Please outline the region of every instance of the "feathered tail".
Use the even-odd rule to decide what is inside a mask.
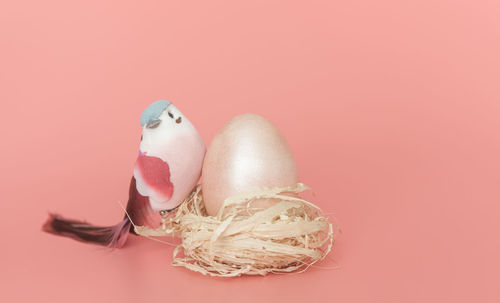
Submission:
[[[69,237],[79,241],[101,245],[113,248],[119,248],[123,246],[127,239],[129,232],[135,233],[132,225],[126,213],[124,219],[116,225],[108,226],[95,226],[82,221],[67,219],[55,214],[49,214],[49,217],[42,227],[43,231],[61,236]],[[127,213],[136,225],[146,225],[154,228],[160,224],[160,216],[151,209],[148,198],[140,195],[137,191],[135,178],[132,177],[129,192],[129,199],[127,205]]]
[[[42,228],[43,231],[57,235],[68,237],[84,242],[89,242],[113,248],[120,248],[125,244],[131,225],[130,221],[126,218],[116,225],[103,227],[95,226],[85,222],[75,220],[67,219],[55,214],[49,214],[49,217]]]

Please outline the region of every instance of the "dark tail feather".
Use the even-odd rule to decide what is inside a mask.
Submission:
[[[160,217],[159,213],[152,210],[149,202],[149,198],[143,196],[139,194],[136,188],[136,180],[132,176],[129,189],[129,198],[125,215],[123,220],[116,225],[103,227],[94,226],[88,223],[81,221],[67,219],[55,214],[49,214],[49,217],[42,227],[43,231],[61,236],[69,237],[87,243],[93,243],[114,248],[119,248],[123,246],[127,239],[129,231],[135,234],[133,226],[129,219],[129,215],[134,224],[154,228],[158,227],[160,223]]]
[[[131,223],[126,216],[119,224],[104,227],[94,226],[86,222],[67,219],[55,214],[49,214],[49,217],[41,229],[46,232],[61,236],[69,237],[79,241],[101,245],[113,248],[120,248],[125,244],[131,227]]]

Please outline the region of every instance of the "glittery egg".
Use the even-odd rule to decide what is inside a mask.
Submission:
[[[205,206],[208,214],[212,216],[216,215],[227,197],[256,189],[291,186],[295,185],[298,181],[297,167],[289,146],[284,137],[277,128],[264,117],[254,114],[243,114],[235,117],[225,124],[212,141],[207,151],[204,161],[202,173],[202,189]],[[275,201],[260,199],[251,204],[253,208],[265,208],[271,205]]]

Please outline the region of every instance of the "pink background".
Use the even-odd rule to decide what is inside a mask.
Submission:
[[[1,175],[1,204],[0,302],[111,302],[181,302],[185,301],[212,302],[500,302],[500,262],[500,1],[225,1],[20,1],[3,1],[0,5],[0,25]],[[313,268],[304,274],[228,279],[213,279],[170,265],[172,248],[134,236],[126,249],[112,252],[40,232],[48,210],[102,224],[115,223],[123,216],[117,201],[124,203],[140,136],[139,115],[150,102],[163,98],[171,100],[195,123],[207,144],[226,120],[239,113],[252,112],[264,115],[283,131],[295,154],[302,181],[315,189],[316,197],[312,200],[338,219],[344,231],[325,266],[341,266],[335,270]]]

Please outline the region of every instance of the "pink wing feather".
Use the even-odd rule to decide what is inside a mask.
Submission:
[[[167,200],[171,198],[173,193],[174,187],[170,180],[170,170],[169,166],[166,162],[161,159],[157,157],[153,157],[145,155],[139,155],[136,162],[136,166],[140,173],[143,180],[147,185],[149,187],[159,194],[163,196]]]

